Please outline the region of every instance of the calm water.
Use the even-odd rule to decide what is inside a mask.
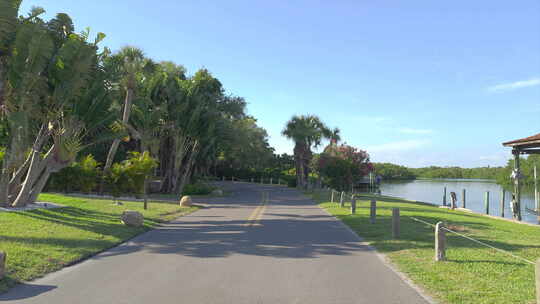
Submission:
[[[478,213],[485,213],[484,196],[486,191],[489,191],[490,203],[490,215],[500,216],[500,204],[502,187],[494,182],[488,180],[448,179],[438,179],[434,180],[422,180],[391,182],[383,182],[380,187],[382,195],[386,195],[436,204],[442,205],[444,191],[444,187],[447,186],[447,204],[450,205],[450,192],[456,192],[458,201],[457,205],[461,208],[462,200],[462,189],[466,189],[466,208]],[[525,210],[527,208],[534,209],[534,194],[523,193],[521,198],[522,216],[523,220],[532,223],[538,223],[537,216]],[[505,201],[505,218],[511,218],[510,202],[512,194],[506,190]]]

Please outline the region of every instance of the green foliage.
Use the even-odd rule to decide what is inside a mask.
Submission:
[[[344,144],[338,146],[332,142],[321,154],[313,158],[312,167],[323,179],[324,183],[339,191],[350,189],[351,185],[357,182],[358,180],[372,171],[372,165],[369,161],[369,156],[366,152]]]
[[[140,152],[131,152],[126,160],[121,163],[114,163],[106,179],[110,188],[110,190],[114,197],[118,197],[122,194],[130,192],[139,195],[144,193],[145,182],[152,172],[157,166],[157,161],[151,157],[148,152],[138,153]]]
[[[404,166],[388,163],[374,163],[374,174],[381,176],[384,180],[401,179],[415,179],[416,177],[415,173],[410,169]]]
[[[183,192],[183,195],[203,195],[210,194],[215,188],[205,183],[201,182],[196,182],[198,183],[190,184],[186,185]]]
[[[97,185],[99,176],[100,176],[99,164],[92,155],[88,155],[79,162],[77,164],[76,162],[74,167],[78,169],[78,171],[76,183],[81,191],[88,193],[95,189]]]
[[[527,188],[533,189],[534,185],[534,166],[537,166],[537,177],[540,178],[540,155],[533,154],[525,158],[520,158],[520,166],[521,174],[523,177],[521,180],[523,186]],[[510,177],[511,173],[514,168],[514,159],[508,160],[506,167],[498,168],[496,177],[497,183],[508,187],[513,185],[513,181]]]
[[[471,168],[449,167],[444,167],[430,166],[432,167],[418,168],[413,168],[409,169],[419,178],[452,178],[457,179],[461,178],[470,179],[496,179],[499,174],[503,171],[503,167],[487,167]]]
[[[73,163],[69,166],[52,175],[47,187],[46,191],[57,191],[70,192],[75,191],[80,192],[89,193],[95,190],[101,173],[100,169],[98,168],[99,164],[92,155],[87,155],[77,162]]]

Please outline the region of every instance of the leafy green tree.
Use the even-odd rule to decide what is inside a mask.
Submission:
[[[6,110],[1,122],[6,133],[6,155],[0,180],[0,203],[20,207],[36,200],[51,174],[67,166],[74,161],[76,156],[83,146],[82,139],[86,134],[86,124],[92,122],[86,120],[90,113],[83,116],[77,110],[80,102],[89,92],[88,88],[97,74],[99,57],[97,45],[105,36],[100,33],[93,43],[88,41],[88,32],[77,34],[71,33],[69,27],[63,26],[61,30],[55,25],[62,19],[65,25],[71,21],[67,15],[58,16],[48,23],[37,17],[45,11],[34,8],[28,17],[11,22],[0,21],[1,33],[9,35],[9,45],[4,45],[2,54],[3,72],[3,106]]]
[[[341,145],[331,144],[325,148],[324,152],[313,159],[313,166],[315,171],[322,177],[324,182],[336,190],[343,191],[349,189],[360,179],[373,170],[373,167],[369,160],[369,156],[367,152],[360,150],[348,145]]]

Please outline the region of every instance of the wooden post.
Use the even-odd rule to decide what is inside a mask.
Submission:
[[[466,189],[463,189],[462,192],[462,208],[466,208]]]
[[[356,198],[354,194],[351,197],[351,214],[355,214],[356,210]]]
[[[522,217],[521,216],[521,193],[520,172],[520,152],[517,148],[512,151],[514,155],[514,161],[515,169],[517,172],[517,174],[514,185],[515,201],[516,201],[515,208],[513,216],[516,220],[521,221]]]
[[[270,181],[271,186],[273,183],[273,178],[271,176]]]
[[[0,251],[0,279],[1,279],[5,276],[6,268],[6,253],[2,251]]]
[[[370,205],[370,223],[373,224],[375,223],[376,217],[376,202],[375,200],[371,200]]]
[[[501,192],[500,211],[500,216],[504,218],[505,214],[505,200],[506,190],[504,189],[503,188]]]
[[[222,176],[222,181],[225,181],[225,176]]]
[[[536,264],[534,268],[535,272],[536,282],[536,303],[539,304],[540,304],[540,259],[538,259],[537,261],[536,259]]]
[[[254,178],[252,176],[251,181],[252,184],[254,182]]]
[[[144,210],[147,210],[148,206],[148,198],[147,191],[148,179],[149,178],[145,177],[143,185],[143,190],[144,202],[143,206]]]
[[[446,206],[447,204],[447,188],[445,185],[443,195],[443,206]]]
[[[400,213],[399,208],[393,208],[392,211],[392,237],[395,239],[399,238],[400,232]]]
[[[278,185],[281,185],[281,180],[282,179],[278,178]]]
[[[331,203],[335,202],[334,201],[334,191],[332,188],[331,193]]]
[[[535,210],[537,214],[540,208],[539,203],[538,191],[537,180],[537,169],[535,164],[534,169],[534,190],[535,198]]]
[[[344,191],[342,191],[340,197],[340,206],[343,207],[344,207],[345,203],[344,205]]]
[[[488,214],[489,216],[489,191],[486,191],[485,194],[485,200],[484,198],[485,204],[485,214]]]
[[[436,225],[435,232],[435,260],[438,261],[445,261],[446,259],[445,250],[446,252],[446,237],[444,227],[444,223],[439,221]]]

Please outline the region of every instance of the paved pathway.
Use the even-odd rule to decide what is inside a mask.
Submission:
[[[107,251],[77,265],[69,267],[28,284],[19,285],[0,297],[2,303],[106,304],[229,303],[233,304],[292,303],[326,304],[331,303],[427,303],[416,291],[403,281],[378,258],[375,252],[360,243],[358,238],[341,224],[295,190],[282,187],[230,182],[222,184],[234,191],[231,197],[207,200],[209,207],[174,221],[160,228],[141,235],[122,245]],[[262,190],[270,192],[270,202],[261,207],[261,194]]]

